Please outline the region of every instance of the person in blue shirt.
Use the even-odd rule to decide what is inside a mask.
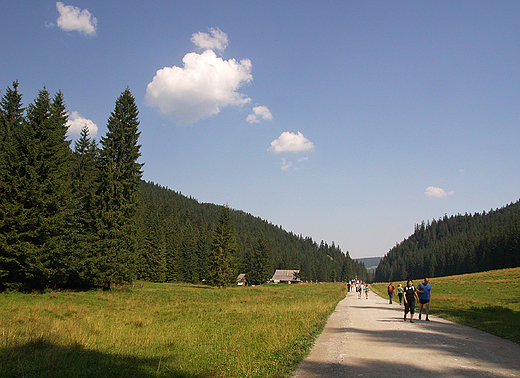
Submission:
[[[426,321],[429,321],[429,307],[431,296],[431,286],[429,283],[429,278],[425,278],[423,283],[420,283],[417,288],[417,291],[419,295],[419,300],[420,304],[419,311],[419,320],[421,319],[421,315],[424,305],[426,316]]]

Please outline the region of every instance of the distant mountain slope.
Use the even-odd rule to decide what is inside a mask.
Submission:
[[[372,257],[370,258],[361,258],[355,259],[356,261],[364,263],[364,264],[368,271],[372,270],[375,271],[375,270],[379,264],[382,258],[383,257]]]
[[[223,206],[206,203],[200,203],[194,199],[153,183],[142,182],[140,189],[140,205],[137,217],[139,232],[139,245],[140,265],[139,278],[156,282],[177,281],[197,283],[205,278],[208,250],[213,238],[212,233]],[[367,273],[363,265],[351,259],[348,252],[344,253],[333,243],[329,245],[322,241],[319,245],[308,237],[303,237],[284,230],[280,227],[240,210],[231,209],[238,246],[237,255],[237,273],[248,273],[251,263],[251,258],[254,246],[261,234],[268,240],[272,254],[272,269],[291,269],[300,270],[302,280],[323,281],[348,280],[356,276],[366,278]]]
[[[408,238],[391,249],[381,261],[376,271],[375,280],[380,282],[444,276],[485,271],[494,269],[511,268],[520,266],[520,200],[502,208],[488,212],[453,216],[426,222],[415,226],[415,232]]]

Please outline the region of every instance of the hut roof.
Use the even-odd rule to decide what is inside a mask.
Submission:
[[[300,281],[300,278],[296,278],[293,273],[299,273],[299,270],[276,270],[272,278],[272,281],[277,282],[296,282]]]

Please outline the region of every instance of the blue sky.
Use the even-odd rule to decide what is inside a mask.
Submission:
[[[320,242],[334,243],[355,258],[385,255],[390,248],[413,233],[415,224],[449,215],[480,212],[501,207],[520,199],[520,1],[256,1],[80,1],[66,2],[18,0],[0,3],[1,93],[17,79],[26,106],[45,85],[50,92],[63,91],[70,116],[70,139],[75,138],[74,128],[87,123],[97,140],[106,133],[106,122],[120,93],[129,86],[139,107],[144,178],[205,202],[228,205]]]

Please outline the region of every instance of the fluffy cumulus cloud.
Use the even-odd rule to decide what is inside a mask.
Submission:
[[[253,124],[254,123],[259,123],[261,119],[266,120],[270,120],[274,119],[269,109],[265,106],[257,106],[253,108],[253,114],[248,115],[246,119],[249,123]]]
[[[224,49],[227,45],[227,35],[218,29],[210,29],[211,35],[206,33],[197,33],[193,35],[192,40],[197,46],[208,49],[200,54],[194,52],[186,54],[183,59],[183,67],[165,67],[157,71],[152,81],[147,85],[146,94],[146,101],[149,106],[157,107],[162,114],[180,123],[189,124],[219,113],[222,108],[229,106],[241,106],[252,101],[247,96],[238,92],[239,87],[252,81],[251,69],[252,65],[249,59],[238,61],[234,59],[225,60],[218,56],[213,50]]]
[[[219,28],[210,28],[208,33],[199,32],[192,35],[191,41],[199,48],[205,50],[211,50],[224,51],[229,43],[228,37],[226,33],[222,32]]]
[[[454,195],[454,191],[447,192],[443,189],[438,187],[429,186],[426,190],[424,194],[429,197],[440,198]]]
[[[93,138],[97,135],[98,127],[94,122],[81,116],[77,111],[73,111],[69,116],[69,119],[66,125],[68,128],[68,135],[72,137],[76,137],[80,135],[81,131],[84,126],[87,126],[89,133],[89,137]]]
[[[91,13],[86,9],[81,10],[80,8],[70,5],[65,5],[61,2],[57,2],[56,5],[58,11],[60,15],[57,21],[57,26],[66,31],[76,31],[85,35],[95,35],[97,26],[97,18],[93,17]]]
[[[272,153],[293,152],[299,152],[314,151],[314,144],[304,137],[302,133],[298,131],[297,134],[286,131],[281,134],[280,137],[271,142],[271,146],[269,147],[268,152]]]

